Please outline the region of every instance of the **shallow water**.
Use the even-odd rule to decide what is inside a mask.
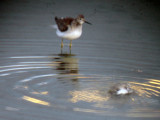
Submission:
[[[160,44],[159,40],[160,36],[160,16],[157,12],[159,9],[155,2],[138,1],[132,2],[125,1],[120,2],[112,1],[92,1],[92,5],[90,0],[86,1],[81,4],[77,1],[66,2],[62,5],[62,1],[54,1],[50,0],[44,1],[5,1],[1,2],[0,29],[0,117],[3,120],[38,120],[98,120],[114,120],[151,119],[158,120],[160,117],[160,64]],[[69,49],[69,41],[65,40],[65,45],[63,49],[60,48],[60,38],[56,37],[55,30],[51,27],[54,23],[54,15],[65,16],[67,15],[74,16],[82,12],[87,17],[85,18],[94,25],[90,26],[85,24],[83,28],[83,35],[77,40],[73,41],[72,49]],[[118,83],[128,83],[134,91],[133,94],[125,96],[113,96],[108,93],[111,87]],[[77,7],[77,11],[73,11]]]

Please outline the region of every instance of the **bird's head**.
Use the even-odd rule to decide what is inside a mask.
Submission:
[[[82,24],[85,22],[86,23],[91,25],[91,23],[85,20],[83,15],[81,13],[80,16],[79,14],[77,18],[76,18],[79,23]]]

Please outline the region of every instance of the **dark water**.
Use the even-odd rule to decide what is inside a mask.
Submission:
[[[158,2],[156,1],[117,1],[103,0],[99,1],[95,0],[80,1],[44,0],[39,1],[37,0],[33,1],[29,0],[22,1],[18,0],[2,0],[0,6],[0,120],[128,120],[137,119],[141,120],[160,119],[160,41],[160,18]],[[85,24],[83,27],[83,35],[77,40],[73,41],[72,49],[69,49],[69,41],[65,40],[65,45],[63,49],[60,48],[60,38],[56,37],[55,30],[50,26],[54,24],[54,16],[76,16],[80,13],[83,13],[88,21],[92,22],[92,26]],[[108,92],[113,85],[118,83],[129,83],[135,93],[128,96],[111,96]]]

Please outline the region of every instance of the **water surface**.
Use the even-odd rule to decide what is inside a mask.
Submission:
[[[159,45],[160,33],[160,16],[158,11],[157,2],[137,1],[134,2],[124,1],[119,2],[106,0],[98,1],[73,1],[67,2],[62,0],[58,1],[46,0],[48,1],[16,1],[5,1],[1,2],[0,29],[0,104],[0,118],[4,120],[26,120],[30,119],[35,120],[95,120],[115,120],[119,119],[123,120],[142,119],[147,120],[151,119],[158,120],[160,117],[160,101],[159,97],[160,93],[160,49]],[[55,30],[51,27],[54,23],[54,16],[75,16],[80,13],[82,13],[87,17],[85,18],[93,24],[92,26],[85,24],[83,28],[83,35],[77,40],[73,41],[72,49],[69,49],[69,41],[65,40],[65,45],[63,49],[60,48],[60,38],[56,37]],[[134,91],[133,94],[125,96],[113,96],[108,93],[111,87],[118,83],[128,83]]]

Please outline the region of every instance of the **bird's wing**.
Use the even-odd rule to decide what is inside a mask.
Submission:
[[[55,16],[55,20],[58,27],[61,32],[67,31],[68,29],[68,25],[72,25],[71,24],[74,19],[69,17],[67,18],[61,18],[63,19],[56,17]]]

